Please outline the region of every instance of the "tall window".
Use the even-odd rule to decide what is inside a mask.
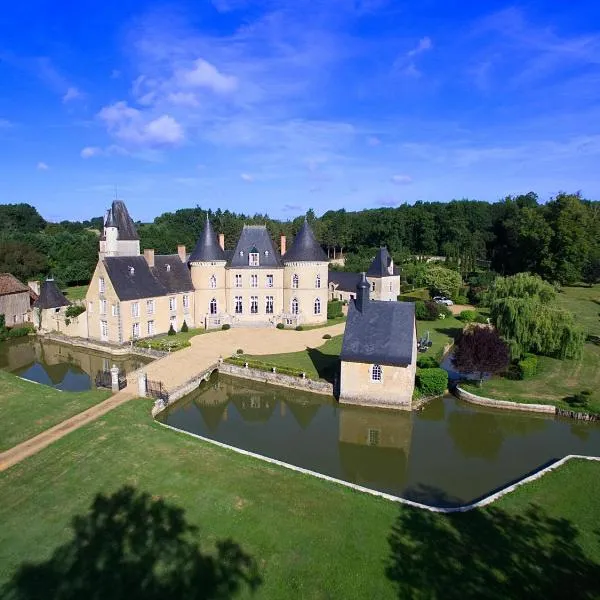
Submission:
[[[299,286],[299,278],[297,274],[294,274],[292,278],[292,287],[293,289],[297,289]]]
[[[258,286],[258,275],[256,274],[252,274],[251,277],[251,287],[253,288],[257,288]]]
[[[371,283],[371,291],[374,292],[375,292],[375,283],[373,280]]]
[[[257,314],[258,312],[258,296],[251,296],[251,313],[253,314]]]
[[[139,322],[138,324],[137,322],[132,324],[132,338],[135,338],[133,339],[139,338],[140,334]]]
[[[242,287],[242,275],[240,274],[236,274],[235,277],[235,287],[240,288]]]
[[[266,277],[266,287],[271,288],[273,287],[273,275],[271,274],[267,274]]]
[[[187,295],[183,295],[183,299],[182,300],[184,309],[189,309],[189,295],[185,294]]]
[[[176,310],[176,298],[174,297],[169,297],[169,310],[172,312]]]
[[[272,296],[266,296],[266,313],[269,314],[273,314],[274,310],[274,297]]]
[[[216,315],[217,313],[217,302],[216,298],[212,298],[210,302],[210,314],[212,315]]]
[[[391,280],[389,283],[389,291],[392,292],[393,288],[393,284]]]
[[[155,321],[151,320],[147,322],[147,335],[150,336],[154,335],[154,322]]]
[[[322,288],[321,287],[321,280],[320,275],[317,275],[316,278],[315,283],[315,287],[318,289]]]
[[[380,382],[382,379],[382,368],[380,365],[374,364],[371,368],[371,380],[374,382]]]
[[[291,313],[295,315],[299,314],[299,303],[297,299],[298,298],[293,298],[291,304]]]
[[[314,314],[317,315],[321,314],[321,303],[320,298],[316,298],[314,302]]]
[[[210,278],[209,282],[209,286],[211,289],[215,289],[217,287],[217,283],[216,276],[213,274]]]
[[[131,313],[133,317],[139,317],[139,302],[133,302],[131,305]]]
[[[257,252],[250,252],[249,255],[249,266],[259,266],[259,253]]]
[[[100,313],[101,315],[105,315],[107,311],[107,301],[103,299],[101,299],[100,302]]]
[[[154,314],[154,300],[152,299],[146,301],[146,307],[147,315],[151,315]]]
[[[104,277],[99,277],[99,293],[104,293],[105,291],[105,281]]]
[[[240,296],[236,296],[235,299],[235,313],[238,314],[242,314],[243,310],[242,297]]]
[[[368,438],[367,442],[369,446],[379,446],[380,442],[380,430],[376,429],[368,429]]]
[[[117,304],[112,304],[112,316],[114,317],[119,315],[119,305]]]
[[[102,321],[100,322],[101,328],[101,338],[103,339],[107,339],[108,337],[108,325],[107,321]]]

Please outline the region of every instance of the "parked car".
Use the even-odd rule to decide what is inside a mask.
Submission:
[[[452,300],[448,298],[441,296],[437,296],[433,298],[434,302],[448,306],[452,306],[454,304]]]

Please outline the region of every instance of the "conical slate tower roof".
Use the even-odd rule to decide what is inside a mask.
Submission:
[[[286,262],[298,261],[315,262],[328,262],[327,256],[317,241],[311,227],[306,219],[304,223],[298,232],[291,247],[282,258]]]
[[[124,202],[120,200],[116,200],[112,202],[111,208],[107,212],[104,224],[105,227],[116,227],[118,230],[118,240],[139,240],[137,230],[133,221],[129,214]]]
[[[58,308],[63,306],[67,306],[71,304],[57,287],[53,279],[49,279],[40,283],[40,293],[38,298],[34,303],[32,307],[42,309]]]
[[[385,277],[399,274],[393,262],[393,260],[386,247],[381,247],[378,251],[367,272],[367,275],[371,277]]]
[[[213,261],[225,261],[226,259],[225,253],[218,242],[216,235],[207,216],[206,224],[198,240],[194,249],[189,258],[189,262],[200,261],[198,262]]]

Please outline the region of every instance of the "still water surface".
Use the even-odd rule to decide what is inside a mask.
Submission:
[[[102,370],[109,370],[114,363],[122,370],[130,372],[149,362],[150,359],[133,356],[125,356],[117,357],[81,348],[64,345],[34,337],[27,337],[0,343],[0,369],[11,372],[23,378],[66,391],[83,391],[93,388],[96,374]]]
[[[490,410],[465,404],[450,396],[432,402],[419,412],[412,413],[344,406],[324,397],[219,375],[159,415],[162,421],[177,428],[347,481],[421,502],[443,506],[454,506],[471,502],[567,454],[600,455],[600,423],[584,423],[544,416]]]

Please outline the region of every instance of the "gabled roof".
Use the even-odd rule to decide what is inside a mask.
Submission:
[[[265,268],[282,267],[280,256],[274,247],[265,225],[244,225],[239,239],[235,249],[229,261],[228,266],[236,268],[249,267],[249,261],[248,254],[253,250],[258,250],[259,256],[259,268]]]
[[[388,301],[367,301],[366,307],[362,312],[357,309],[355,301],[350,302],[340,358],[344,361],[359,362],[373,364],[403,366],[411,364],[415,332],[415,303]]]
[[[386,247],[380,247],[366,274],[371,277],[385,277],[395,275],[395,276],[400,275],[393,263],[393,260]]]
[[[314,233],[307,220],[306,220],[296,235],[292,245],[283,257],[283,262],[296,262],[300,261],[311,262],[328,262],[327,256],[315,238]]]
[[[64,306],[68,306],[71,304],[57,286],[53,279],[47,279],[46,281],[42,281],[40,285],[40,293],[38,299],[33,304],[33,308],[45,309],[58,308]]]
[[[328,282],[334,284],[337,290],[348,292],[356,292],[356,287],[361,279],[361,273],[356,273],[330,270],[328,273]]]
[[[150,269],[155,278],[164,286],[167,293],[177,293],[190,291],[194,290],[190,272],[187,264],[182,262],[178,254],[171,255],[156,255],[154,258],[155,266]]]
[[[0,273],[0,295],[6,295],[16,293],[29,292],[30,288],[17,279],[16,277],[9,273]]]
[[[208,218],[207,219],[204,228],[189,258],[189,262],[197,261],[201,262],[210,261],[225,261],[226,259],[224,252],[217,240],[217,237]]]
[[[113,201],[110,209],[108,210],[105,218],[104,227],[118,227],[118,240],[139,240],[137,230],[133,221],[129,214],[124,202],[120,200]],[[103,235],[100,239],[104,239]]]

